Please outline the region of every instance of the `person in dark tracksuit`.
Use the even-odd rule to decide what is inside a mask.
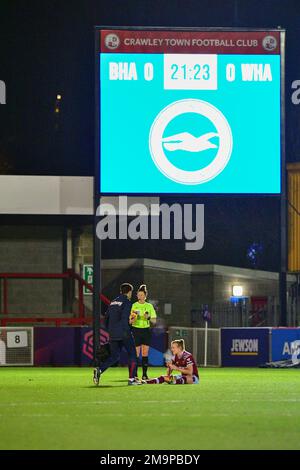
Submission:
[[[120,295],[113,300],[109,306],[107,311],[108,329],[110,340],[110,355],[100,366],[95,368],[93,380],[95,385],[99,385],[100,377],[107,369],[119,361],[122,348],[125,347],[128,354],[129,378],[128,385],[139,385],[142,383],[135,378],[137,373],[137,358],[135,345],[129,322],[129,318],[131,310],[131,299],[133,290],[133,286],[128,283],[123,283],[120,287]]]

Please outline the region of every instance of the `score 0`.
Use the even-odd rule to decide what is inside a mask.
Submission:
[[[139,75],[138,70],[135,62],[109,62],[109,80],[124,80],[128,81],[133,80],[139,80]],[[154,76],[154,68],[152,63],[145,63],[143,69],[143,78],[147,81],[152,81]]]
[[[231,81],[229,82],[235,81],[235,79],[236,73],[235,66],[236,65],[228,63],[226,67],[226,77],[227,81]]]

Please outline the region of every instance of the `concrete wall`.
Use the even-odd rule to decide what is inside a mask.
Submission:
[[[213,281],[214,277],[213,274],[205,273],[196,273],[191,275],[191,304],[193,309],[198,309],[204,304],[210,304],[214,302],[214,285]]]
[[[190,300],[190,293],[191,287],[189,275],[183,272],[170,272],[159,268],[159,261],[151,262],[153,260],[103,260],[103,292],[110,298],[116,296],[119,291],[120,284],[124,282],[130,282],[134,287],[133,301],[136,301],[136,292],[141,283],[146,283],[149,293],[148,300],[153,301],[159,318],[158,321],[161,326],[176,325],[190,325],[190,311],[191,307]],[[156,263],[157,267],[153,267]]]
[[[69,267],[71,267],[78,273],[80,273],[80,270],[83,264],[93,264],[93,244],[92,225],[86,225],[72,230],[72,234],[70,236],[72,239],[72,259]]]
[[[245,296],[267,296],[275,306],[278,302],[278,274],[216,265],[195,265],[142,258],[137,259],[102,259],[102,279],[103,293],[112,299],[119,293],[119,287],[122,282],[131,282],[136,289],[142,283],[146,283],[149,290],[149,299],[155,301],[162,325],[178,325],[187,326],[191,325],[191,310],[200,310],[203,304],[224,304],[229,302],[233,284],[243,284]],[[0,272],[26,272],[61,273],[63,269],[64,255],[63,227],[52,225],[47,226],[29,225],[0,226]],[[15,313],[31,315],[38,314],[55,314],[63,312],[63,282],[59,280],[33,280],[9,280],[10,313]],[[82,264],[93,264],[93,246],[92,225],[87,225],[75,228],[69,229],[68,245],[66,251],[68,255],[68,267],[75,269],[77,273],[81,272]],[[92,312],[92,296],[84,296],[88,314]],[[75,313],[77,307],[75,298],[72,306]],[[288,283],[294,282],[294,277],[288,276]]]
[[[102,277],[103,293],[110,298],[114,298],[118,294],[120,284],[124,282],[129,282],[133,284],[136,290],[141,283],[147,283],[149,290],[149,299],[158,301],[157,307],[161,322],[164,325],[174,324],[185,325],[190,325],[191,295],[191,283],[190,270],[181,269],[179,263],[167,263],[166,269],[164,261],[158,261],[139,259],[127,260],[109,260],[103,259],[102,264]],[[72,262],[69,267],[73,267],[80,274],[83,264],[93,264],[93,244],[92,225],[86,225],[72,231],[72,235],[70,235],[72,246]],[[92,313],[92,296],[85,295],[85,305],[88,313]],[[164,304],[171,304],[171,314],[165,314],[166,309]],[[171,265],[172,270],[168,269]]]
[[[213,302],[224,302],[228,300],[232,294],[232,285],[242,285],[244,295],[248,297],[257,296],[278,296],[278,279],[263,279],[255,278],[255,272],[253,272],[253,278],[244,278],[234,275],[230,277],[230,276],[215,275],[213,281]]]
[[[208,265],[194,265],[141,258],[134,260],[102,260],[102,273],[103,291],[109,298],[113,298],[118,292],[119,284],[127,280],[136,287],[143,282],[147,284],[149,291],[149,298],[156,301],[157,308],[160,319],[163,325],[177,325],[189,326],[192,322],[192,310],[196,311],[194,315],[198,317],[203,304],[214,305],[218,304],[219,315],[222,315],[222,307],[224,303],[224,313],[231,311],[230,298],[232,294],[232,285],[237,284],[243,285],[245,296],[249,297],[248,310],[250,309],[250,296],[265,296],[269,298],[270,305],[278,305],[279,301],[278,288],[278,274],[226,266]],[[92,263],[92,226],[84,226],[74,236],[74,257],[73,266],[78,273],[82,265]],[[85,296],[85,303],[91,313],[92,310],[92,296]],[[170,304],[171,314],[166,314],[166,304]]]
[[[39,215],[43,214],[52,215],[72,214],[79,215],[93,215],[93,177],[51,176],[7,175],[0,175],[0,214],[34,214]]]
[[[61,273],[63,260],[63,233],[61,227],[49,226],[45,227],[37,226],[0,226],[0,272],[47,273]],[[62,312],[62,280],[32,279],[13,279],[8,281],[9,313],[30,314],[53,314]],[[4,292],[1,288],[1,298]]]
[[[105,268],[102,270],[103,276],[103,290],[105,294],[111,299],[115,297],[119,294],[119,289],[120,285],[124,282],[128,282],[132,284],[134,288],[133,300],[135,301],[137,287],[143,282],[144,278],[144,271],[142,266],[131,266],[133,267],[123,269],[117,268]]]
[[[159,262],[157,262],[158,266],[157,268],[145,266],[144,270],[145,275],[144,279],[149,291],[149,299],[156,300],[158,301],[158,307],[157,312],[163,325],[167,326],[172,325],[179,325],[186,326],[190,325],[191,307],[191,282],[190,275],[187,273],[179,271],[181,270],[168,272],[167,270],[159,268]],[[171,314],[166,314],[168,308],[165,304],[171,304]]]

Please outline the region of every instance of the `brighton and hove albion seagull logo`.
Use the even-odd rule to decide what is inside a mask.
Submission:
[[[197,152],[206,150],[212,148],[217,148],[217,145],[211,142],[210,143],[210,139],[219,135],[213,132],[207,133],[200,136],[196,137],[191,134],[187,132],[182,133],[178,134],[162,139],[165,148],[170,151],[183,150],[190,152]]]
[[[162,110],[155,119],[150,130],[149,141],[150,152],[153,160],[158,169],[168,178],[178,183],[191,185],[204,183],[214,178],[224,170],[230,158],[232,150],[232,135],[230,127],[224,115],[214,106],[204,101],[195,99],[187,99],[174,102]],[[194,135],[186,131],[165,137],[164,132],[169,123],[176,117],[188,113],[193,113],[203,116],[209,120],[217,132],[208,132],[204,134]],[[167,158],[166,151],[174,152],[178,150],[185,151],[190,157],[208,149],[217,149],[216,154],[210,164],[203,168],[192,171],[184,170],[176,166]],[[210,140],[218,137],[218,144]]]

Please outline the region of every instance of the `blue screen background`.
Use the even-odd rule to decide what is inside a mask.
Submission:
[[[163,54],[104,54],[100,55],[100,111],[101,115],[100,144],[100,193],[139,193],[143,194],[184,193],[196,194],[209,193],[280,193],[280,55],[218,55],[218,90],[164,90],[163,73],[164,69]],[[149,148],[149,132],[155,118],[161,110],[174,101],[189,98],[199,99],[209,102],[220,110],[225,116],[231,128],[233,139],[233,148],[230,160],[224,170],[217,176],[208,182],[196,185],[179,184],[169,179],[161,173],[152,160]],[[164,136],[184,131],[193,133],[200,126],[204,133],[214,131],[211,122],[204,117],[186,114],[176,118],[166,127]],[[184,151],[166,152],[167,157],[178,167],[190,171],[198,169],[201,164],[205,166],[213,160],[216,151],[209,149],[191,158],[184,158]],[[241,63],[270,63],[273,80],[264,82],[242,82],[239,72]],[[139,79],[130,81],[124,80],[109,80],[108,66],[110,61],[121,62],[135,62]],[[151,62],[154,66],[154,78],[151,82],[143,79],[144,63]],[[227,81],[225,70],[228,63],[235,64],[237,72],[236,80],[232,82]]]

